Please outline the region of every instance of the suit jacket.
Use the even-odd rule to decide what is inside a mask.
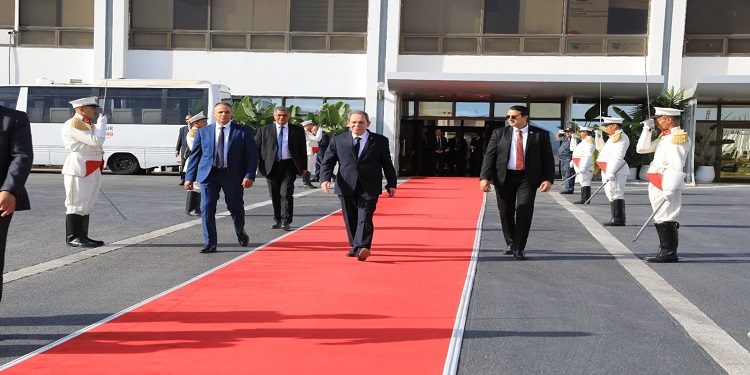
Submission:
[[[427,136],[429,147],[432,152],[439,150],[446,151],[448,148],[448,141],[446,137],[445,136],[441,136],[440,146],[438,146],[437,137],[438,136],[433,135],[431,136]]]
[[[226,162],[228,173],[233,182],[240,184],[244,178],[255,179],[258,162],[258,150],[251,129],[231,121],[228,143],[224,146],[227,151]],[[185,180],[203,182],[210,174],[214,159],[216,128],[217,124],[213,123],[200,129],[196,132],[192,150],[185,176]]]
[[[33,161],[33,151],[30,124],[27,114],[23,112],[0,106],[0,178],[2,182],[0,189],[8,191],[16,197],[16,211],[26,210],[30,209],[30,203],[25,184],[30,173]]]
[[[190,150],[187,143],[187,135],[189,128],[187,125],[180,128],[179,131],[176,147],[175,151],[179,152],[179,155],[184,157],[187,154],[189,154]]]
[[[551,146],[549,133],[542,129],[529,125],[529,133],[526,141],[524,162],[526,171],[525,175],[530,186],[534,188],[540,185],[542,181],[554,182],[555,173],[554,158]],[[509,126],[495,129],[487,145],[487,149],[483,159],[480,178],[489,180],[498,185],[502,185],[505,180],[511,147],[511,143],[514,139],[514,127]]]
[[[331,181],[333,170],[338,161],[339,167],[336,179],[335,191],[336,195],[349,196],[353,194],[358,180],[367,194],[374,196],[379,195],[382,191],[381,182],[385,173],[387,183],[386,188],[395,188],[397,184],[397,175],[391,159],[388,138],[379,134],[373,133],[368,131],[368,139],[358,158],[354,150],[353,136],[350,132],[338,135],[331,140],[321,165],[320,181]]]
[[[262,174],[267,175],[272,170],[278,150],[276,123],[271,123],[260,128],[255,136],[255,141],[259,150],[260,164],[260,170]],[[307,149],[305,131],[302,127],[291,124],[287,124],[287,137],[288,147],[298,175],[307,168]]]

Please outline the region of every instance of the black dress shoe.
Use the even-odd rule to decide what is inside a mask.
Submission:
[[[314,182],[319,182],[319,178],[313,178],[309,181]]]
[[[200,253],[213,253],[217,252],[217,248],[216,245],[207,245],[202,249],[201,248]]]
[[[285,230],[288,231],[291,229],[290,224],[286,222],[282,222],[280,228]]]
[[[559,193],[561,194],[574,194],[574,190],[564,190]]]
[[[371,254],[370,250],[366,248],[359,248],[356,254],[358,261],[365,261]]]
[[[353,247],[346,255],[348,257],[356,257],[357,255],[358,248],[357,247]]]
[[[517,260],[525,260],[527,259],[524,253],[524,250],[515,250],[513,254],[514,259]]]
[[[244,247],[245,247],[248,245],[249,241],[249,237],[246,233],[244,229],[239,233],[237,235],[239,244]]]
[[[514,253],[514,249],[513,251],[512,245],[508,245],[506,249],[503,253],[506,255],[513,255]]]
[[[273,229],[279,229],[281,228],[281,224],[278,220],[276,223],[275,221],[275,224],[270,227]]]

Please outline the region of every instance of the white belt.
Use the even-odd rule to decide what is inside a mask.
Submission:
[[[81,156],[99,156],[103,155],[103,152],[71,152],[71,154]]]

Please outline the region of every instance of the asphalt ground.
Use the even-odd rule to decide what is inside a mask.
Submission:
[[[602,192],[587,206],[569,204],[580,196],[556,193],[539,193],[527,253],[529,260],[521,263],[505,255],[494,194],[488,194],[481,229],[476,269],[457,369],[459,374],[687,374],[750,373],[750,369],[732,362],[731,348],[750,349],[750,236],[746,219],[750,193],[746,185],[712,184],[685,188],[678,264],[651,265],[634,258],[654,254],[658,240],[652,224],[635,244],[631,240],[650,213],[645,182],[628,182],[626,197],[627,227],[602,227],[597,223],[609,220],[609,205]],[[32,199],[32,210],[13,215],[6,257],[4,295],[0,310],[0,366],[187,281],[285,234],[270,228],[272,214],[265,180],[261,177],[245,196],[249,248],[239,246],[228,217],[218,219],[219,252],[208,256],[197,252],[202,246],[200,221],[184,214],[185,194],[174,174],[130,176],[103,175],[102,189],[127,219],[123,219],[101,194],[91,214],[90,236],[108,243],[97,252],[86,252],[64,245],[64,187],[60,173],[32,173],[27,185]],[[339,200],[333,195],[327,196],[319,190],[297,189],[294,229],[339,210]],[[714,335],[707,345],[689,318],[699,315],[694,308],[726,336]],[[671,290],[684,297],[674,306],[663,296]],[[226,210],[222,202],[217,211]]]

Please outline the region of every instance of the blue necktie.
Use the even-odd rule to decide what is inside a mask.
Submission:
[[[359,158],[359,154],[361,137],[355,137],[356,142],[354,145],[354,150],[357,157],[358,158]]]
[[[284,128],[285,127],[281,126],[277,137],[278,149],[276,157],[276,161],[280,161],[282,160],[282,156],[283,136]]]
[[[217,143],[215,159],[215,166],[218,168],[225,168],[226,166],[224,158],[224,141],[225,143],[224,134],[224,126],[220,126],[220,130],[219,137]]]

